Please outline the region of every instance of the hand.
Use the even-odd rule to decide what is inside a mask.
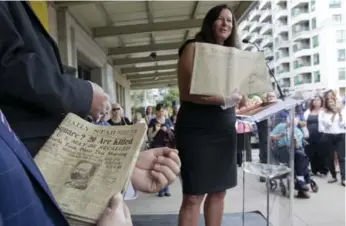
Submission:
[[[166,186],[174,182],[177,176],[180,172],[181,163],[178,155],[178,151],[174,149],[165,147],[161,148],[150,149],[146,151],[140,153],[139,157],[132,175],[131,180],[133,187],[137,190],[144,192],[153,193],[158,192]]]
[[[100,86],[94,83],[89,81],[92,87],[93,91],[93,96],[92,105],[90,111],[90,113],[94,120],[98,121],[103,114],[104,116],[105,104],[106,106],[108,101],[109,103],[109,98],[108,96]]]
[[[97,226],[133,226],[130,213],[128,208],[126,204],[123,199],[123,196],[120,194],[116,194],[111,198],[107,207],[101,216],[98,221]]]
[[[157,131],[160,130],[161,126],[158,122],[155,126],[155,130]]]
[[[225,104],[220,107],[224,110],[230,108],[237,105],[240,101],[242,97],[243,96],[239,94],[238,89],[237,89],[233,91],[230,97],[223,97],[224,103]]]
[[[167,127],[166,126],[162,126],[161,128],[165,133],[167,131]]]

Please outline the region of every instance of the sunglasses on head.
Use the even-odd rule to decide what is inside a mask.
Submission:
[[[119,111],[121,109],[119,108],[113,108],[112,111]]]

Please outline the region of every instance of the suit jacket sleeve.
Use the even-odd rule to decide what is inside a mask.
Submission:
[[[0,81],[0,96],[21,101],[44,109],[53,114],[62,114],[72,112],[83,117],[87,115],[90,110],[92,101],[92,88],[90,83],[86,81],[78,79],[70,75],[63,74],[62,70],[42,54],[38,54],[36,49],[26,48],[23,38],[19,33],[16,27],[15,21],[8,7],[9,2],[0,1]]]

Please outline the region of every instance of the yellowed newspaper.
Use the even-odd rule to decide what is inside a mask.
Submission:
[[[127,126],[105,126],[92,124],[75,115],[70,113],[65,118],[34,159],[43,174],[53,194],[62,210],[68,217],[82,222],[95,223],[106,207],[110,198],[115,194],[123,191],[126,187],[135,164],[147,129],[146,124],[139,124]]]
[[[203,95],[212,95],[228,97],[232,96],[232,92],[237,89],[242,94],[251,94],[272,91],[271,79],[265,63],[264,52],[253,52],[243,51],[232,47],[228,47],[212,44],[196,42],[196,44],[192,78],[190,91],[192,94]]]

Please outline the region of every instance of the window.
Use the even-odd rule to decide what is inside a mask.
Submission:
[[[346,30],[337,30],[336,33],[337,40],[335,41],[338,43],[345,43],[346,41]]]
[[[329,0],[329,8],[341,8],[341,0]]]
[[[339,80],[346,80],[346,68],[339,68],[338,71],[338,76]]]
[[[338,55],[337,60],[340,62],[346,61],[346,49],[338,49]]]
[[[315,5],[316,1],[315,0],[311,0],[311,10],[312,12],[315,11]]]
[[[319,46],[319,40],[318,35],[314,36],[313,35],[312,40],[313,46],[314,48]]]
[[[313,18],[311,22],[312,24],[312,29],[315,29],[316,27],[316,18]]]
[[[294,66],[295,70],[297,68],[299,68],[299,63],[296,59],[294,62]]]
[[[340,14],[336,14],[332,15],[332,21],[336,23],[341,23],[342,21],[342,15]]]
[[[314,82],[316,83],[320,82],[320,72],[319,71],[315,71],[314,74]]]
[[[293,52],[297,52],[298,50],[297,44],[294,44],[293,47]]]
[[[313,57],[313,63],[314,65],[318,65],[319,63],[319,54],[314,54]]]

